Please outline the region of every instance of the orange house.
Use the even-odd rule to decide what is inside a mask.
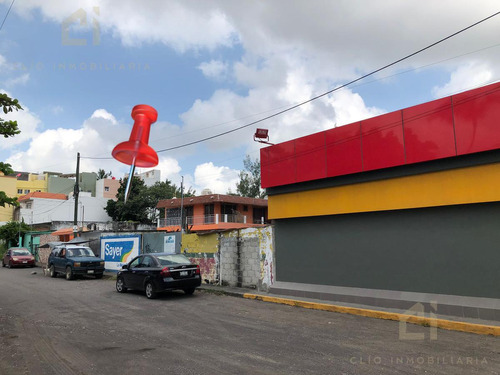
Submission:
[[[185,229],[191,231],[204,231],[224,229],[235,229],[262,226],[268,222],[267,209],[267,199],[252,198],[228,195],[212,194],[201,196],[160,200],[156,208],[164,211],[164,218],[158,220],[158,230],[177,231],[181,231],[181,220],[184,224]],[[184,213],[181,219],[181,206]]]

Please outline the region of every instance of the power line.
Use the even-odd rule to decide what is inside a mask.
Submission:
[[[364,79],[397,64],[414,56],[439,44],[480,24],[500,14],[500,11],[493,14],[462,29],[410,54],[403,57],[393,62],[383,66],[373,71],[348,82],[333,89],[316,96],[268,116],[233,129],[208,137],[198,140],[186,143],[181,145],[163,149],[156,151],[159,153],[173,150],[193,145],[226,135],[250,126],[257,124],[285,113],[323,97],[348,86],[354,83]]]
[[[471,51],[440,60],[403,71],[371,80],[366,82],[351,86],[352,87],[360,87],[389,78],[398,76],[429,67],[465,56],[484,51],[490,49],[500,47],[500,42],[499,44],[491,45],[486,47]],[[247,118],[274,111],[283,108],[287,108],[287,104],[276,108],[261,111],[261,112],[245,116],[241,118],[230,120],[220,123],[200,128],[172,136],[154,139],[150,144],[151,147],[153,142],[158,142],[164,139],[170,138],[183,137],[188,134],[229,124],[235,122],[243,120]],[[103,160],[111,160],[114,158],[107,156],[87,156],[89,157],[80,156],[84,159]],[[467,88],[468,90],[478,86]],[[494,82],[490,79],[490,83]],[[109,155],[109,152],[105,153]],[[487,82],[482,84],[487,84]]]
[[[8,16],[15,1],[16,0],[12,0],[12,1],[8,10],[3,20],[1,25],[0,26],[0,31],[1,31]]]

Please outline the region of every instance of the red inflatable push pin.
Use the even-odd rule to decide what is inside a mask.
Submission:
[[[131,182],[136,166],[147,168],[156,166],[158,163],[158,156],[154,149],[148,145],[151,124],[156,122],[158,115],[157,111],[152,107],[148,105],[136,105],[132,111],[131,116],[134,120],[133,128],[129,140],[119,144],[112,150],[112,156],[117,160],[123,163],[131,166],[126,188],[124,201],[126,202],[129,193]]]

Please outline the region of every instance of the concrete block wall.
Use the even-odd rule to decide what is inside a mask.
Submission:
[[[222,237],[220,240],[220,278],[223,284],[225,284],[233,286],[237,286],[238,282],[238,274],[236,266],[237,262],[237,237]]]
[[[245,287],[252,287],[256,288],[259,284],[260,269],[259,254],[259,242],[258,238],[254,237],[248,238],[242,238],[241,243],[241,249],[240,262],[241,266],[242,286]]]
[[[240,286],[244,287],[257,288],[260,283],[260,272],[261,274],[259,239],[256,237],[221,237],[221,261],[220,266],[222,283],[231,286]],[[240,255],[238,260],[238,241],[240,241]]]

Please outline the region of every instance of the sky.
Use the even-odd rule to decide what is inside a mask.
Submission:
[[[500,14],[415,56],[345,88],[283,114],[231,133],[189,146],[163,151],[238,128],[335,88],[410,54],[499,11],[498,1],[431,0],[314,0],[143,0],[85,0],[79,1],[45,0],[0,0],[0,21],[5,21],[0,31],[0,90],[19,100],[24,110],[0,117],[17,120],[22,134],[0,141],[0,160],[11,164],[14,170],[36,173],[50,172],[75,173],[77,153],[81,154],[80,171],[93,172],[103,169],[119,179],[126,175],[130,167],[112,158],[111,151],[118,143],[128,140],[133,126],[132,109],[137,103],[153,106],[158,112],[158,121],[151,125],[149,144],[158,152],[161,177],[179,186],[183,177],[186,188],[190,187],[200,194],[204,188],[220,194],[235,192],[246,154],[256,161],[263,145],[252,140],[257,127],[269,129],[270,142],[277,143],[425,102],[498,81],[500,77]]]

